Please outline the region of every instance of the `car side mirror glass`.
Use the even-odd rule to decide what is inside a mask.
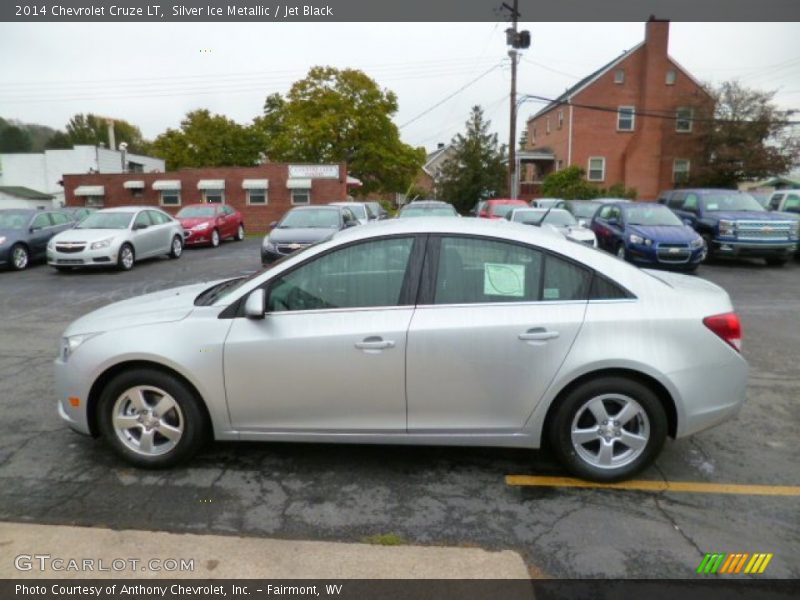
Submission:
[[[266,311],[266,297],[264,289],[257,289],[249,294],[245,302],[244,311],[245,317],[252,319],[263,319]]]
[[[134,230],[140,230],[145,229],[149,226],[146,224],[142,223],[138,223],[134,225]]]
[[[269,225],[269,226],[271,229],[276,227],[278,222],[276,221],[272,221]]]
[[[41,227],[37,226],[31,226],[29,229],[30,232],[33,233],[42,229]]]

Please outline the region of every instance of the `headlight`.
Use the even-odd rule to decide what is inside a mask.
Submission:
[[[273,243],[270,240],[269,236],[266,236],[263,241],[262,244],[263,248],[268,249],[274,249],[275,247]]]
[[[640,245],[652,246],[652,240],[639,236],[635,234],[631,234],[629,238],[630,243]]]
[[[719,225],[719,232],[721,236],[735,236],[736,228],[736,222],[728,220],[720,220]]]
[[[191,228],[192,230],[197,231],[202,231],[208,229],[211,225],[207,222],[203,222]]]
[[[66,336],[61,338],[59,353],[62,362],[66,362],[71,355],[81,344],[95,336],[100,335],[101,332],[94,332],[96,333],[78,334],[80,335]]]
[[[0,245],[4,244],[7,238],[3,236],[0,236]]]
[[[693,239],[690,243],[690,247],[694,249],[698,249],[704,245],[704,240],[701,238],[695,238],[697,239]]]
[[[92,243],[90,247],[93,250],[95,250],[109,247],[114,238],[108,238],[106,239]]]

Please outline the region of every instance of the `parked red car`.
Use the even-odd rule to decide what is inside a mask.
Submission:
[[[529,207],[525,201],[516,199],[492,199],[485,202],[478,215],[479,218],[498,219],[504,219],[507,213],[516,208],[525,207]]]
[[[243,240],[245,233],[243,218],[240,212],[225,204],[191,204],[182,208],[176,216],[185,230],[185,245],[209,244],[213,247],[217,247],[221,240],[228,239]]]

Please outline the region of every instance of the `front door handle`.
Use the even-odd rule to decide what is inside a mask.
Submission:
[[[395,347],[395,342],[390,340],[384,340],[379,336],[370,336],[355,344],[355,348],[367,351],[378,351]]]
[[[542,327],[535,327],[527,330],[526,332],[519,334],[518,338],[522,341],[545,341],[559,337],[559,332],[555,331],[550,331]]]

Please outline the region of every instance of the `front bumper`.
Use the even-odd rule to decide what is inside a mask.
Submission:
[[[93,267],[111,266],[116,264],[119,248],[115,245],[109,247],[93,250],[87,248],[79,252],[71,253],[60,252],[56,250],[47,248],[47,262],[50,266],[59,267]]]
[[[77,370],[71,368],[59,358],[54,361],[54,373],[55,391],[57,402],[57,411],[60,418],[73,430],[84,435],[91,435],[91,429],[89,425],[87,409],[88,405],[89,389],[86,385],[77,375]],[[79,406],[75,407],[70,402],[70,398],[77,398]]]
[[[790,241],[777,243],[773,242],[756,242],[752,241],[742,242],[734,240],[716,239],[712,240],[711,251],[713,255],[717,256],[748,257],[756,258],[789,257],[798,250],[798,241]]]
[[[644,266],[678,269],[694,268],[706,258],[707,251],[704,245],[697,248],[674,246],[664,246],[657,244],[650,246],[628,244],[627,255],[630,261],[636,264]]]
[[[11,262],[11,244],[7,244],[0,247],[0,266],[8,264]]]
[[[189,245],[210,244],[213,228],[209,228],[207,229],[198,231],[196,230],[185,230],[184,241],[185,245]]]

